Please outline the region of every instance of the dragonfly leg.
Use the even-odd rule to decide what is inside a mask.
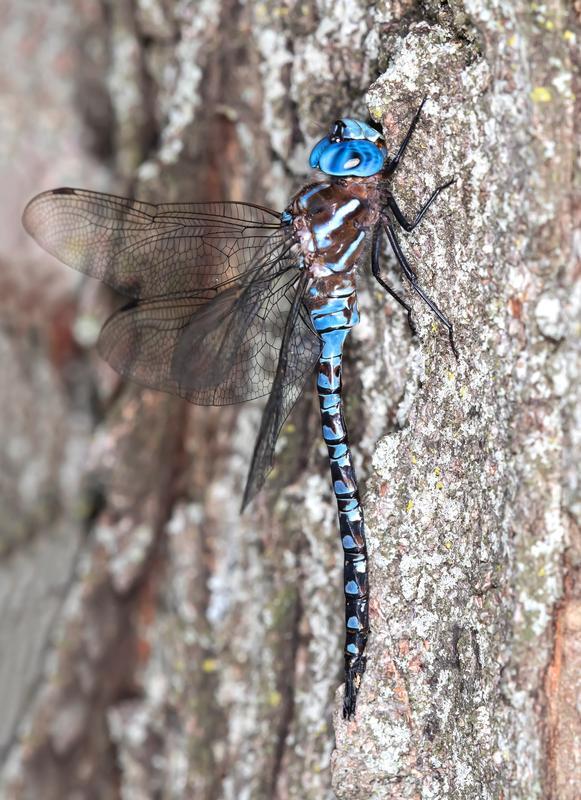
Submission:
[[[417,334],[416,328],[412,318],[412,307],[402,299],[382,278],[380,272],[380,257],[382,233],[382,229],[379,225],[374,232],[373,236],[372,247],[371,266],[373,275],[378,282],[388,293],[392,297],[407,311],[408,324],[413,336]]]
[[[395,156],[387,166],[388,173],[394,172],[403,156],[419,120],[422,110],[427,98],[425,96],[420,106],[414,117],[406,134]]]
[[[384,220],[386,234],[395,255],[405,275],[408,279],[413,289],[429,307],[441,322],[448,330],[449,339],[452,350],[457,359],[459,356],[455,343],[453,333],[453,328],[452,324],[438,307],[418,284],[417,277],[406,258],[402,250],[396,237],[395,232],[391,224],[388,220]]]
[[[420,222],[431,205],[441,192],[452,184],[455,180],[454,178],[447,182],[437,187],[432,193],[428,200],[421,208],[415,218],[412,222],[408,221],[396,202],[395,198],[391,197],[388,200],[388,206],[391,210],[400,226],[408,232],[411,232]]]

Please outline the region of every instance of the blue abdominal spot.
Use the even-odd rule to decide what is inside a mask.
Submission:
[[[317,167],[327,174],[337,176],[348,176],[367,177],[375,174],[383,169],[385,158],[384,151],[368,140],[347,140],[339,142],[332,142],[326,137],[317,144],[311,153],[310,164],[313,168]]]

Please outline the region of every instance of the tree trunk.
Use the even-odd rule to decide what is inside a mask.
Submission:
[[[3,54],[15,65],[5,84],[3,183],[15,189],[2,203],[7,230],[3,246],[3,410],[1,686],[4,797],[12,799],[291,798],[491,798],[572,800],[580,795],[579,715],[573,710],[581,663],[581,548],[573,501],[574,361],[573,206],[573,13],[562,0],[538,8],[521,2],[296,2],[61,0],[41,10],[31,1],[3,0]],[[371,638],[355,721],[342,721],[342,561],[336,518],[312,383],[283,431],[275,468],[265,490],[242,517],[237,513],[263,403],[208,410],[121,382],[94,353],[95,331],[115,302],[108,292],[70,274],[24,239],[17,218],[28,195],[51,186],[77,184],[151,200],[245,199],[280,209],[307,179],[308,150],[330,122],[343,114],[381,121],[389,150],[395,150],[424,96],[424,113],[395,180],[394,193],[410,218],[437,184],[456,177],[418,228],[401,242],[422,286],[453,322],[460,357],[455,360],[444,329],[406,286],[419,333],[412,341],[402,311],[361,268],[361,323],[350,338],[344,381],[349,427],[363,493],[371,564]],[[384,269],[398,286],[396,267],[385,253]]]

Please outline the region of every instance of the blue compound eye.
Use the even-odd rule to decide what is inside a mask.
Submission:
[[[330,138],[326,136],[318,142],[313,148],[310,155],[309,162],[310,167],[314,169],[319,167],[319,161],[320,157],[323,152],[331,143]]]
[[[385,160],[385,152],[370,141],[362,139],[363,140],[347,140],[340,142],[330,142],[324,147],[319,147],[324,143],[320,142],[316,147],[311,155],[311,166],[316,166],[320,169],[327,174],[335,176],[348,176],[367,177],[373,175],[382,170]],[[318,165],[312,163],[315,150],[318,161]]]
[[[328,175],[366,177],[376,174],[383,169],[387,155],[381,134],[366,123],[362,121],[344,117],[333,124],[329,135],[323,138],[315,145],[310,154],[309,163],[311,168],[319,168]]]

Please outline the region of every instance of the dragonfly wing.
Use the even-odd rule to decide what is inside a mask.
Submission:
[[[281,225],[279,214],[261,207],[243,203],[185,203],[157,205],[79,189],[62,188],[40,194],[31,200],[23,214],[24,227],[44,249],[69,266],[87,275],[98,279],[130,298],[138,299],[188,293],[213,288],[239,276],[264,259],[272,261],[287,244],[290,233],[289,226]]]
[[[143,385],[175,394],[199,405],[226,405],[268,395],[275,379],[290,307],[288,296],[299,280],[300,273],[289,256],[247,282],[239,281],[209,299],[203,292],[187,296],[133,301],[114,314],[102,329],[98,345],[100,354],[119,373]],[[301,328],[297,329],[288,353],[287,383],[297,381],[310,366],[312,348],[319,348],[318,340],[300,319]]]
[[[269,394],[245,495],[245,504],[256,494],[270,469],[277,437],[320,353],[320,341],[306,322],[301,306],[305,283],[291,254],[293,235],[291,226],[281,223],[279,214],[261,207],[242,203],[197,203],[156,205],[84,190],[63,188],[37,195],[27,206],[22,219],[26,229],[42,247],[68,265],[107,284],[132,300],[107,321],[98,340],[100,353],[121,374],[147,386],[172,393],[202,405],[220,405],[240,402]]]
[[[307,278],[305,274],[298,283],[284,331],[276,373],[267,404],[264,411],[242,502],[242,511],[261,489],[268,474],[272,468],[276,443],[281,429],[284,423],[303,390],[306,379],[312,372],[321,352],[321,341],[310,329],[304,319],[302,304]]]

